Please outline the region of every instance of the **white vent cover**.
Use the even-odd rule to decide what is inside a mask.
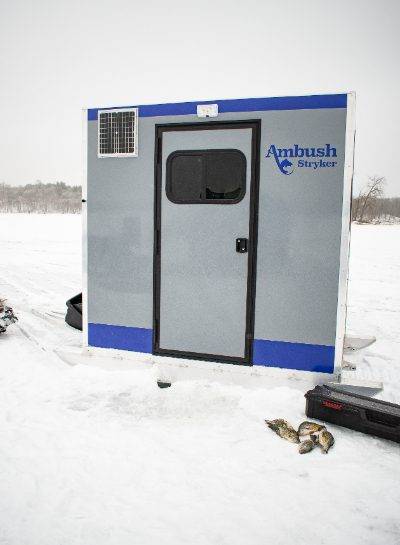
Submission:
[[[118,109],[98,110],[98,157],[102,158],[109,157],[135,157],[138,155],[137,150],[138,124],[138,108],[122,108]]]

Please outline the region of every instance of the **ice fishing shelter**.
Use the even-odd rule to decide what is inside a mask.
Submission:
[[[340,368],[344,339],[354,131],[354,94],[220,100],[90,109],[85,112],[85,142],[87,146],[87,172],[84,193],[84,308],[83,323],[85,342],[89,349],[111,349],[151,355],[151,359],[185,358],[187,366],[201,359],[231,368],[233,364],[332,374]]]

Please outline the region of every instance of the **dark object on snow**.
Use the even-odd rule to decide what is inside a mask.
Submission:
[[[165,388],[171,387],[171,383],[169,382],[157,381],[157,383],[158,387],[162,389]]]
[[[280,419],[273,420],[265,420],[265,422],[270,429],[271,429],[278,435],[282,438],[287,440],[293,443],[300,443],[299,438],[297,432],[286,420]]]
[[[18,319],[15,315],[12,308],[5,305],[5,299],[0,299],[0,333],[2,333],[6,332],[6,328],[10,325],[18,321]]]
[[[368,434],[387,439],[400,443],[400,405],[360,395],[323,385],[317,386],[305,394],[306,400],[306,415],[310,418],[314,418]]]
[[[80,293],[70,299],[66,302],[67,308],[67,312],[65,317],[65,321],[72,327],[82,331],[82,293]]]

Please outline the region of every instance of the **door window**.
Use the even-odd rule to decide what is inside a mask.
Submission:
[[[242,151],[231,149],[215,150],[188,150],[176,151],[170,154],[167,160],[166,175],[166,193],[169,200],[178,204],[234,204],[243,199],[246,189],[246,158]]]

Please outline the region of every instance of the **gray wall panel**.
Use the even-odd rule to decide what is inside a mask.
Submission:
[[[335,340],[342,206],[344,145],[345,141],[345,110],[327,110],[268,112],[263,116],[261,151],[258,251],[255,338],[296,342],[333,345]],[[337,148],[337,167],[321,169],[298,168],[290,175],[286,176],[279,171],[273,158],[265,158],[266,153],[271,143],[283,148],[289,148],[296,144],[306,147],[319,147],[328,143]]]
[[[153,244],[154,141],[154,121],[149,119],[140,120],[139,131],[139,158],[97,158],[97,122],[89,122],[88,149],[88,322],[148,328],[152,328],[152,288]]]

